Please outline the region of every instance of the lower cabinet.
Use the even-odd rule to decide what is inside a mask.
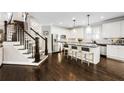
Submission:
[[[107,45],[107,57],[110,58],[118,60],[124,61],[124,46],[118,45]]]
[[[100,55],[102,55],[106,56],[106,46],[100,46]]]
[[[118,51],[118,56],[120,59],[124,60],[124,46],[118,46],[118,50],[117,53]]]
[[[2,54],[3,50],[4,49],[0,47],[0,66],[1,66],[3,59],[2,61],[3,58],[3,54],[2,56],[3,52]]]

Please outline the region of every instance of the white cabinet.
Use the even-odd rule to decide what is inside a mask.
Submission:
[[[3,59],[3,49],[4,48],[0,47],[0,66],[1,66]]]
[[[124,21],[121,21],[121,37],[124,37]]]
[[[124,46],[118,46],[117,50],[118,49],[117,53],[118,51],[117,55],[118,53],[118,57],[121,59],[124,59]]]
[[[124,49],[124,46],[118,45],[107,45],[107,57],[110,58],[124,61],[124,51],[123,53]]]
[[[105,38],[116,38],[120,37],[120,22],[114,22],[110,23],[107,23],[102,25],[102,37]]]
[[[118,54],[118,50],[117,52],[118,48],[117,50],[118,47],[114,45],[107,45],[107,57],[113,58],[117,56]]]
[[[96,26],[92,28],[92,36],[93,40],[97,40],[101,38],[101,25],[97,26]]]
[[[89,40],[97,40],[101,38],[101,35],[102,25],[98,25],[96,26],[92,26],[92,31],[91,32],[87,32],[86,27],[84,32],[83,34],[85,35],[83,35],[84,37],[84,39]],[[83,30],[82,31],[83,33]],[[78,32],[79,34],[79,31]],[[81,33],[80,32],[80,34],[81,34]]]

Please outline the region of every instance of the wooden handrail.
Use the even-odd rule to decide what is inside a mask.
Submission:
[[[35,38],[31,36],[28,32],[24,30],[24,32],[34,40],[35,40]]]
[[[32,28],[29,29],[32,30],[32,31],[43,39],[45,40],[46,39],[42,36]]]
[[[24,32],[34,40],[36,39],[32,36],[26,31],[19,25],[18,25]]]
[[[42,36],[32,28],[29,29],[31,30],[36,34],[42,38],[44,41],[45,39],[45,55],[48,55],[48,46],[47,42],[48,44],[48,40],[45,36],[45,38]]]

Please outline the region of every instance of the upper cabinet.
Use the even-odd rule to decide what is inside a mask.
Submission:
[[[105,38],[116,38],[120,37],[121,33],[120,34],[121,30],[121,26],[120,28],[121,24],[120,26],[121,22],[113,22],[111,23],[107,23],[102,25],[102,37]],[[123,29],[124,29],[124,28],[123,27]]]
[[[97,40],[101,38],[101,25],[97,26],[96,26],[92,28],[92,36],[93,40]]]
[[[121,37],[124,37],[124,21],[121,21],[121,29],[120,34],[121,32]]]
[[[102,28],[101,30],[101,25],[96,25],[98,26],[92,26],[92,28],[91,32],[87,32],[86,28],[85,27],[84,35],[84,39],[89,40],[97,40],[101,38],[101,32]]]

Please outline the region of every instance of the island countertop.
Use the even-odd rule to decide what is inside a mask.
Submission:
[[[73,45],[83,47],[91,48],[95,48],[100,47],[98,45],[94,44],[80,44],[68,43],[68,45]]]

